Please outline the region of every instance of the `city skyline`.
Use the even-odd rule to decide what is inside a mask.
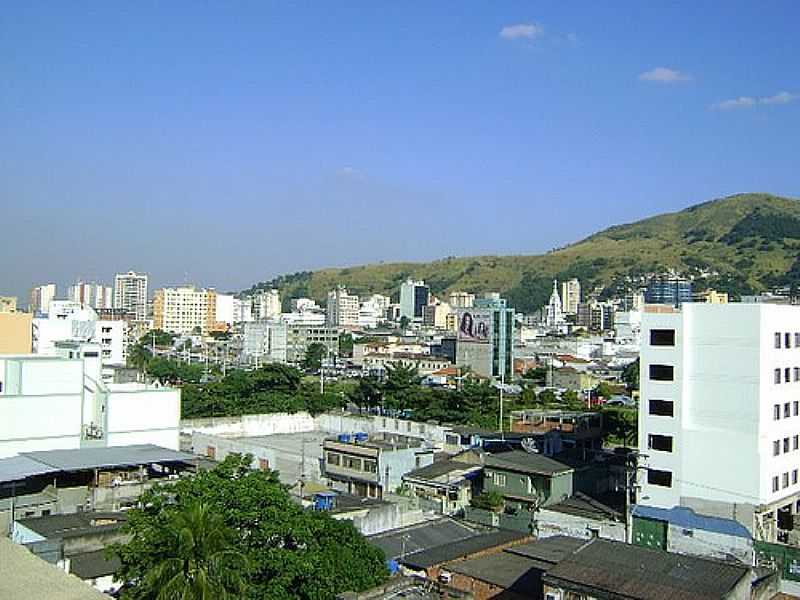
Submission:
[[[508,3],[500,7],[466,3],[460,13],[423,5],[318,7],[241,5],[233,10],[177,3],[162,7],[117,8],[93,3],[75,7],[14,6],[9,12],[0,41],[8,86],[0,103],[5,142],[0,152],[0,171],[9,222],[19,224],[5,233],[9,253],[2,292],[25,299],[31,286],[53,280],[62,288],[77,278],[108,283],[115,272],[133,269],[150,273],[153,287],[191,282],[233,292],[280,274],[323,267],[488,254],[538,254],[609,226],[739,192],[760,191],[799,196],[793,135],[800,124],[800,85],[790,63],[800,44],[791,29],[799,8],[786,1],[764,8],[745,4],[620,5],[612,14],[600,5],[574,8]]]

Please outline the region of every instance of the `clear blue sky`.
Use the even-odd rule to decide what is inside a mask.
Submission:
[[[7,2],[0,13],[0,193],[3,222],[0,292],[25,295],[31,284],[80,278],[111,281],[114,271],[145,270],[157,285],[190,282],[236,290],[277,274],[316,267],[490,253],[539,253],[608,226],[734,193],[754,190],[800,196],[800,3],[794,2],[694,2],[213,2]]]

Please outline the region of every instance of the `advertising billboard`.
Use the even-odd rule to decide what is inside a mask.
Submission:
[[[492,334],[493,316],[491,310],[485,310],[468,308],[459,311],[458,337],[458,341],[462,342],[481,343],[490,344],[492,340]]]

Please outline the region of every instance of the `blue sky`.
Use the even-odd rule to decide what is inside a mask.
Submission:
[[[606,227],[741,191],[764,191],[800,197],[800,38],[796,34],[800,5],[795,2],[346,2],[168,2],[21,2],[6,4],[0,18],[0,196],[5,219],[0,292],[25,295],[30,285],[52,280],[62,285],[78,278],[112,281],[114,271],[133,269],[150,272],[155,285],[189,282],[236,290],[277,274],[316,267],[475,254],[538,253]]]

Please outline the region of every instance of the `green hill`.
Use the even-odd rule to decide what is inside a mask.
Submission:
[[[443,259],[427,263],[391,263],[303,272],[283,276],[255,285],[250,291],[271,287],[281,288],[283,299],[305,296],[324,301],[328,291],[340,283],[359,295],[379,293],[397,297],[400,283],[408,277],[425,280],[436,295],[459,289],[473,292],[498,291],[508,298],[512,306],[523,312],[535,310],[545,304],[552,288],[552,280],[579,277],[585,290],[596,288],[606,297],[644,281],[647,275],[672,269],[695,277],[697,289],[712,287],[736,296],[784,285],[800,285],[800,201],[761,193],[737,195],[700,204],[678,212],[660,215],[630,224],[614,226],[571,245],[542,255],[524,256],[487,256]]]

